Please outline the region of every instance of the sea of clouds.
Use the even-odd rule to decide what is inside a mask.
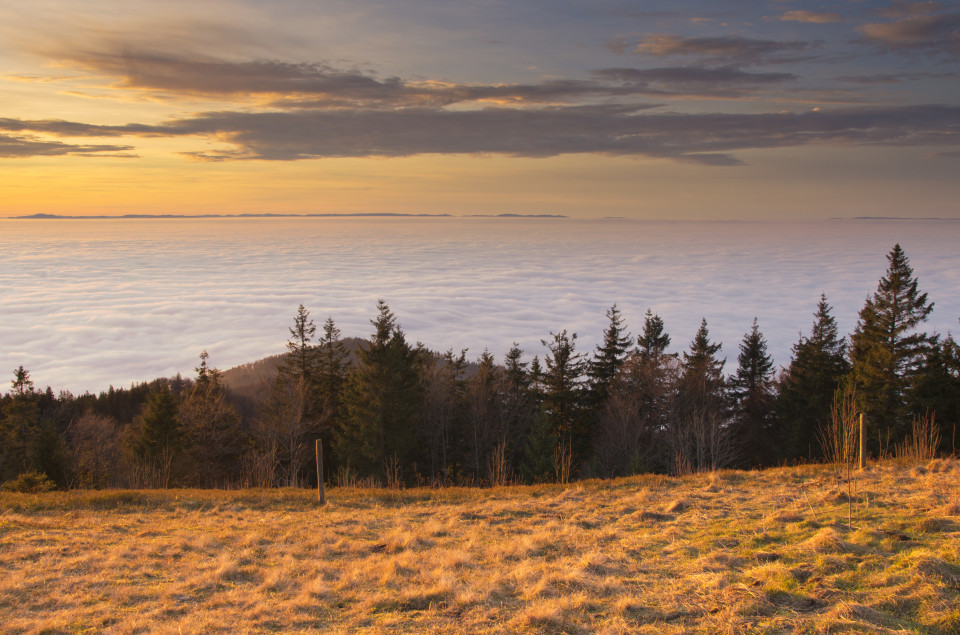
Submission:
[[[663,317],[675,351],[685,350],[704,316],[712,339],[722,341],[728,372],[734,372],[739,344],[756,315],[776,365],[786,365],[800,333],[808,333],[821,291],[827,294],[843,334],[853,332],[858,312],[887,267],[886,254],[899,241],[935,306],[927,331],[960,330],[960,222],[929,220],[838,220],[811,222],[696,222],[499,218],[225,218],[221,219],[3,220],[0,229],[0,373],[25,365],[38,386],[83,393],[181,373],[191,375],[203,349],[215,366],[226,368],[282,352],[297,305],[304,303],[319,326],[330,315],[345,336],[369,336],[378,298],[386,300],[409,338],[438,350],[469,348],[471,358],[488,348],[499,360],[515,341],[531,356],[545,352],[541,340],[562,329],[577,333],[577,350],[592,351],[607,323],[605,312],[616,302],[633,334],[639,333],[647,307]]]

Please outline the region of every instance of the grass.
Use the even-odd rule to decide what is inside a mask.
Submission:
[[[960,461],[938,460],[925,464],[883,463],[858,475],[852,501],[827,467],[808,466],[752,472],[729,471],[678,478],[647,476],[575,484],[488,489],[328,490],[328,506],[317,509],[313,492],[294,490],[1,493],[0,500],[0,631],[7,633],[218,633],[251,632],[604,633],[959,633],[960,625]]]

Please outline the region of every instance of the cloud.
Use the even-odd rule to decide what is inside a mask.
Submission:
[[[958,79],[960,76],[956,73],[942,73],[917,72],[913,73],[880,74],[836,77],[835,80],[857,84],[870,85],[903,83],[931,79]]]
[[[866,24],[858,28],[866,42],[884,50],[903,51],[910,52],[914,51],[954,58],[960,56],[960,14],[956,13],[938,15],[908,17],[894,22]]]
[[[527,157],[542,157],[586,153],[667,158],[713,165],[735,165],[739,161],[730,154],[738,150],[797,146],[820,142],[898,146],[960,144],[960,107],[931,105],[891,108],[853,108],[792,113],[740,114],[688,114],[648,112],[650,108],[618,105],[458,110],[411,108],[392,110],[316,110],[258,113],[226,111],[204,113],[155,125],[94,126],[61,121],[0,120],[0,128],[76,136],[198,136],[228,144],[232,149],[192,156],[201,159],[224,160],[254,159],[287,160],[340,157],[396,157],[426,154],[499,154]],[[609,69],[610,75],[633,74],[622,69]]]
[[[377,298],[386,299],[411,341],[419,340],[436,349],[469,347],[473,359],[486,347],[500,360],[515,340],[531,356],[544,353],[539,340],[562,328],[578,333],[577,349],[589,352],[599,343],[605,323],[604,312],[616,301],[635,335],[649,306],[663,317],[675,351],[686,350],[703,316],[734,367],[737,347],[755,314],[777,364],[786,364],[799,332],[809,333],[820,292],[826,292],[843,333],[851,333],[866,294],[873,291],[887,264],[884,257],[894,243],[902,243],[924,289],[937,304],[926,330],[955,330],[960,308],[960,254],[954,246],[958,221],[841,221],[808,223],[605,221],[449,218],[445,219],[353,219],[77,221],[1,221],[0,303],[5,308],[0,327],[0,370],[26,365],[38,385],[83,392],[181,372],[191,376],[201,350],[209,350],[212,364],[224,368],[282,352],[297,305],[304,303],[318,324],[331,315],[345,336],[368,336]]]
[[[686,56],[715,63],[734,64],[762,64],[779,63],[798,60],[798,54],[811,50],[815,46],[809,42],[797,41],[783,42],[779,41],[747,38],[736,36],[698,37],[684,37],[667,34],[646,36],[633,50],[637,53],[658,57],[677,56]]]
[[[118,157],[131,158],[135,156],[127,152],[132,150],[132,146],[120,145],[75,145],[54,141],[44,140],[29,136],[15,136],[0,134],[0,157],[7,158],[23,158],[41,156],[63,156],[67,155],[91,157]]]
[[[796,76],[784,73],[749,73],[733,67],[712,68],[688,67],[644,69],[613,69],[621,72],[615,74],[606,69],[592,72],[590,79],[553,79],[531,84],[508,83],[476,84],[430,81],[412,82],[396,77],[381,79],[364,71],[339,69],[325,63],[292,63],[277,61],[231,61],[209,57],[187,56],[127,49],[121,52],[105,52],[74,55],[69,61],[92,72],[118,78],[123,88],[212,98],[259,96],[268,99],[270,106],[277,108],[378,108],[439,107],[476,102],[531,104],[579,102],[601,98],[651,95],[667,96],[735,98],[748,95],[747,87],[795,80]]]
[[[843,18],[840,14],[827,12],[815,12],[803,10],[792,10],[785,13],[778,19],[782,21],[789,21],[821,24],[841,22]]]
[[[913,2],[899,0],[894,2],[892,6],[879,8],[874,11],[875,15],[894,19],[908,17],[912,17],[937,13],[945,9],[944,5],[938,2],[928,1]]]

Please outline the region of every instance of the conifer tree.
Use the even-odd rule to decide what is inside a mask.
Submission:
[[[798,342],[793,345],[791,362],[781,377],[776,407],[781,431],[782,446],[785,456],[793,459],[822,457],[817,439],[818,430],[829,420],[835,393],[849,370],[844,340],[838,337],[838,328],[825,294],[822,294],[815,313],[813,325],[809,337],[801,336]]]
[[[358,362],[350,371],[344,398],[345,414],[342,428],[336,439],[340,459],[368,474],[385,474],[388,461],[399,461],[401,466],[406,466],[416,442],[417,423],[421,404],[421,386],[417,372],[417,354],[407,343],[394,315],[381,299],[378,303],[378,317],[370,322],[375,328],[370,340],[358,352]]]
[[[592,360],[586,366],[589,383],[589,407],[595,410],[606,400],[611,382],[624,361],[631,342],[631,337],[626,331],[621,314],[615,303],[606,313],[609,323],[603,334],[603,340],[597,347]]]
[[[707,323],[704,318],[690,346],[689,352],[684,352],[681,364],[681,410],[701,409],[718,410],[723,409],[725,384],[723,373],[725,362],[717,357],[722,347],[722,343],[711,343]]]
[[[662,319],[648,308],[645,317],[643,331],[638,337],[638,353],[644,361],[652,361],[659,363],[671,341],[670,337],[665,331],[665,326]]]
[[[287,343],[287,353],[281,367],[281,373],[301,377],[309,383],[312,383],[316,365],[315,350],[313,343],[313,338],[316,332],[316,326],[304,304],[299,304],[294,320],[294,325],[289,328],[290,338]]]
[[[585,365],[582,354],[575,352],[576,333],[570,335],[564,330],[558,333],[551,333],[553,340],[542,340],[543,345],[548,347],[549,353],[545,358],[546,370],[543,376],[544,390],[544,404],[549,414],[554,432],[559,439],[566,441],[583,442],[582,411],[583,377]]]
[[[40,421],[40,414],[38,402],[40,393],[36,392],[29,373],[21,364],[14,372],[14,377],[11,383],[12,390],[0,418],[0,479],[7,480],[31,469],[31,450]]]
[[[316,356],[316,383],[322,410],[327,417],[330,424],[334,424],[340,415],[344,387],[347,376],[347,364],[348,354],[340,337],[341,333],[334,323],[332,317],[328,317],[323,326],[323,333],[318,344]]]
[[[751,330],[743,337],[738,358],[738,368],[731,384],[735,404],[734,433],[745,466],[754,467],[769,464],[776,455],[776,446],[774,436],[774,414],[773,363],[767,351],[767,342],[759,330],[757,319],[754,318]]]
[[[960,425],[960,346],[949,332],[945,338],[931,338],[932,343],[918,376],[912,395],[911,411],[916,415],[933,417],[940,430],[941,448],[944,452],[955,453],[960,445],[958,436]]]
[[[867,299],[859,315],[859,320],[851,343],[852,376],[870,427],[875,430],[890,430],[895,442],[905,433],[910,422],[909,395],[931,343],[930,337],[917,329],[926,320],[933,308],[933,303],[927,301],[927,294],[919,291],[918,282],[902,248],[897,243],[888,255],[888,267],[873,296]]]
[[[197,376],[191,388],[187,390],[178,407],[177,416],[191,462],[192,479],[196,484],[209,487],[223,484],[236,476],[238,460],[244,440],[240,433],[240,417],[234,406],[227,398],[219,370],[208,366],[208,353],[204,350],[200,356],[200,365],[196,368]]]

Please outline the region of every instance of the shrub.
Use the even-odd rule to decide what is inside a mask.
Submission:
[[[52,491],[56,488],[55,483],[48,478],[46,474],[34,471],[22,473],[15,479],[3,483],[0,487],[3,491],[27,493],[36,493]]]

